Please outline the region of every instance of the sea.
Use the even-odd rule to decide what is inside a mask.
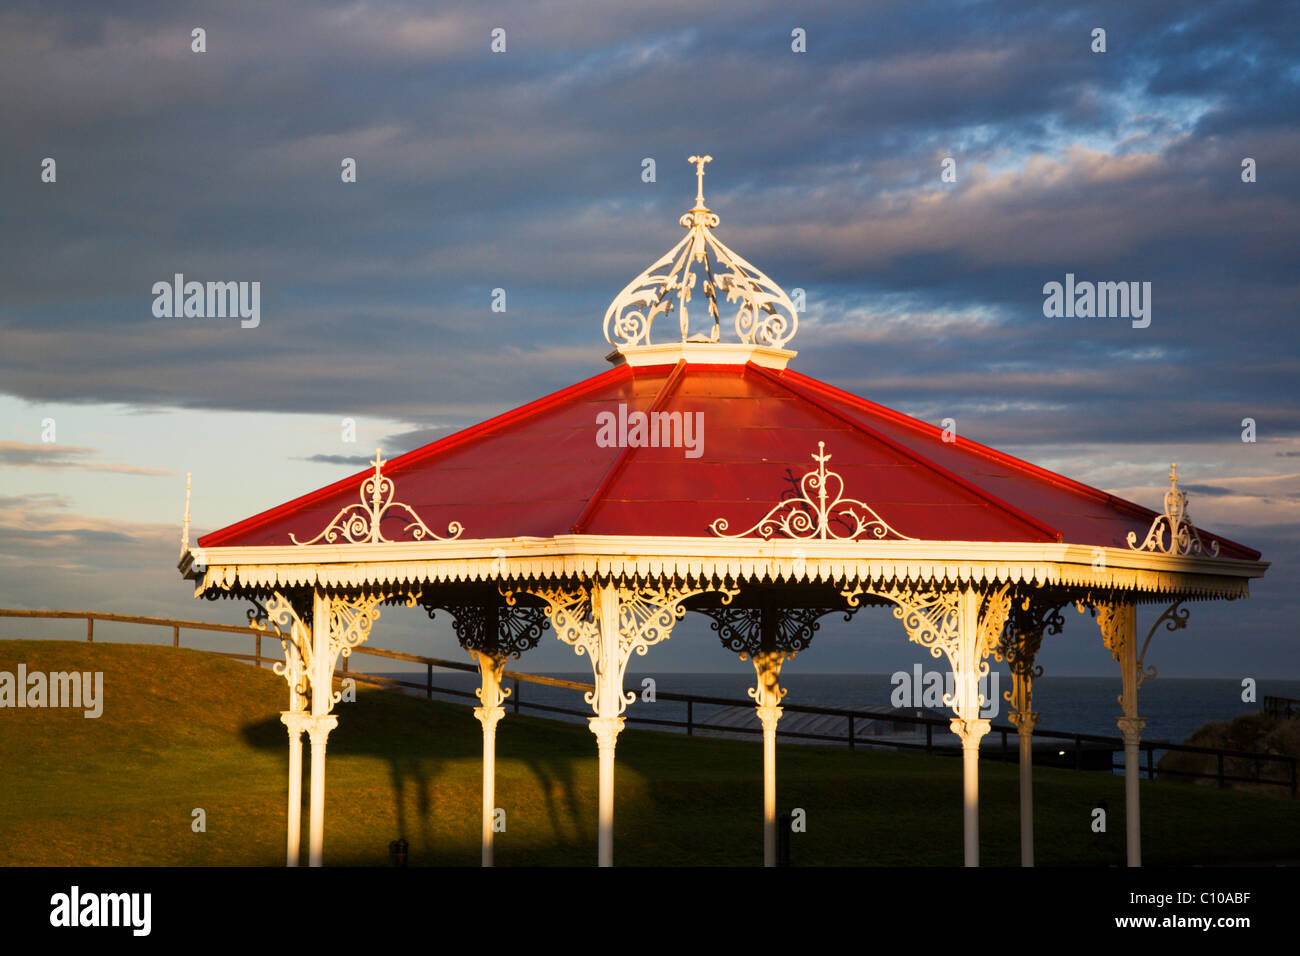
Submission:
[[[1144,681],[1139,691],[1139,715],[1147,719],[1143,740],[1179,743],[1209,721],[1226,721],[1261,709],[1266,695],[1300,699],[1300,680],[1261,680],[1254,689],[1253,702],[1239,679],[1157,678]],[[665,692],[731,699],[735,707],[694,704],[692,720],[701,725],[724,717],[723,711],[753,707],[745,691],[754,685],[753,671],[726,673],[628,673],[623,686],[639,696],[624,713],[633,728],[639,717],[685,721],[686,704],[660,698]],[[1045,676],[1034,681],[1034,707],[1041,715],[1037,730],[1118,737],[1120,678]],[[783,704],[900,714],[890,701],[902,682],[891,674],[808,674],[788,671],[781,681],[787,692]],[[530,710],[530,703],[591,713],[579,690],[520,683],[518,692],[522,713],[568,720],[585,720],[581,717]],[[434,698],[472,705],[477,674],[434,670],[433,685],[465,696],[434,692]],[[425,671],[375,672],[377,675],[425,684]],[[1000,699],[997,713],[984,712],[996,726],[1008,724],[1009,703]],[[587,684],[593,679],[589,671],[544,675]],[[1002,693],[1011,689],[1010,676],[1004,673],[990,687]],[[940,708],[933,715],[947,717],[952,713]],[[508,713],[514,710],[513,698],[505,703]],[[425,695],[424,689],[407,691]]]

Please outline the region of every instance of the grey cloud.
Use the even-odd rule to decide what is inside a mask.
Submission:
[[[171,470],[116,463],[97,462],[91,459],[99,453],[98,449],[80,446],[60,445],[56,443],[35,444],[7,441],[0,441],[0,465],[15,467],[51,468],[107,472],[135,475],[164,476],[172,474]]]

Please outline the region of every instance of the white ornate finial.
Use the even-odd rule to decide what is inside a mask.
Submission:
[[[807,472],[799,482],[800,496],[782,499],[758,522],[746,530],[734,535],[725,534],[729,522],[721,517],[710,523],[710,530],[719,537],[737,538],[755,534],[770,539],[778,530],[789,538],[852,540],[867,532],[875,539],[919,540],[902,534],[887,524],[874,509],[861,500],[843,497],[843,479],[838,473],[827,470],[826,464],[832,456],[824,452],[824,442],[818,441],[819,451],[811,456],[819,465],[815,470]],[[836,489],[832,501],[829,492],[832,481]],[[834,525],[846,527],[846,532],[839,532]]]
[[[625,287],[610,304],[604,320],[605,339],[620,349],[651,345],[650,334],[655,319],[678,309],[680,341],[707,341],[702,336],[691,336],[688,305],[698,284],[708,304],[708,315],[713,321],[707,342],[720,342],[719,292],[724,293],[726,303],[738,303],[733,325],[740,344],[783,349],[797,331],[798,317],[792,301],[770,278],[716,239],[711,230],[719,226],[719,217],[705,206],[702,189],[704,166],[713,159],[708,155],[688,157],[696,165],[697,183],[696,205],[678,220],[688,233],[676,246]],[[703,262],[702,275],[696,275],[695,268]]]
[[[298,541],[292,533],[288,536],[295,545],[310,545],[322,541],[333,544],[341,536],[347,543],[394,543],[382,535],[381,525],[389,509],[402,509],[412,520],[402,528],[415,542],[430,538],[437,540],[450,540],[459,537],[464,527],[455,521],[448,524],[448,535],[445,539],[429,529],[414,511],[406,504],[393,502],[395,487],[393,480],[382,474],[383,459],[378,448],[375,457],[371,462],[375,472],[362,483],[359,490],[360,502],[346,506],[340,510],[321,533],[308,541]]]
[[[713,157],[707,155],[702,157],[693,155],[688,158],[688,162],[695,163],[697,171],[697,192],[696,203],[698,207],[704,208],[704,199],[702,189],[702,184],[705,171],[703,166],[713,160]]]
[[[1164,513],[1154,519],[1141,546],[1137,545],[1136,532],[1127,533],[1128,546],[1133,550],[1158,552],[1178,556],[1187,556],[1204,553],[1217,557],[1220,550],[1218,542],[1212,542],[1208,547],[1204,545],[1196,529],[1187,516],[1187,495],[1177,487],[1176,463],[1171,463],[1170,479],[1171,485],[1164,497]]]
[[[190,522],[191,482],[192,473],[187,472],[186,479],[186,499],[182,531],[181,556],[183,557],[188,547],[188,538]]]
[[[379,448],[376,448],[376,458],[369,462],[375,467],[374,475],[369,483],[372,485],[372,491],[371,498],[372,508],[377,509],[381,500],[381,491],[382,487],[381,472],[382,465],[384,464]]]

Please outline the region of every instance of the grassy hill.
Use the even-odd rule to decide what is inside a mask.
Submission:
[[[0,764],[7,781],[0,807],[0,861],[8,865],[283,865],[287,762],[286,734],[278,718],[288,694],[281,677],[200,651],[141,645],[0,640],[0,670],[103,671],[104,714],[96,720],[70,710],[0,709]],[[330,736],[325,854],[328,864],[388,865],[388,842],[403,834],[410,843],[410,865],[478,865],[481,733],[469,707],[425,701],[385,691],[361,691],[356,702],[336,705],[341,726]],[[949,758],[788,746],[778,750],[778,806],[806,810],[808,832],[791,835],[794,865],[959,865],[961,861],[960,761]],[[756,742],[712,740],[628,730],[618,744],[615,860],[622,865],[756,865],[761,863],[761,752]],[[596,763],[594,738],[584,726],[510,714],[499,726],[497,802],[507,813],[507,831],[497,835],[497,865],[591,865],[596,859]],[[1145,863],[1155,865],[1300,858],[1300,801],[1156,783],[1142,783]],[[1105,865],[1123,862],[1123,781],[1117,776],[1035,769],[1039,865]],[[981,768],[982,863],[1018,866],[1017,768],[987,761]],[[1091,807],[1107,799],[1111,823],[1103,844],[1089,828]],[[206,811],[206,833],[190,829],[194,808]]]

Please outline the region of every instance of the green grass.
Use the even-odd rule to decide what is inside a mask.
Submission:
[[[0,671],[103,670],[105,703],[99,720],[69,710],[0,709],[0,765],[7,780],[0,806],[0,861],[10,865],[283,865],[287,783],[287,737],[278,717],[288,698],[284,681],[269,672],[198,651],[140,645],[0,640]],[[478,865],[481,733],[469,707],[425,701],[383,691],[361,691],[356,702],[336,705],[341,722],[329,742],[325,855],[329,864],[388,865],[388,841],[406,836],[412,865]],[[951,758],[788,746],[778,748],[778,806],[806,810],[808,832],[791,835],[795,865],[958,865],[962,862],[960,762]],[[727,741],[627,730],[618,743],[615,860],[624,865],[756,865],[761,863],[761,753],[756,741]],[[499,727],[497,803],[507,811],[507,831],[497,835],[497,865],[590,865],[596,858],[596,766],[594,738],[584,726],[509,714]],[[1157,782],[1142,784],[1144,862],[1151,866],[1300,858],[1300,801]],[[1109,865],[1123,862],[1123,781],[1110,775],[1035,768],[1037,862],[1041,865]],[[1019,865],[1017,767],[988,761],[981,766],[981,854],[985,865]],[[1091,807],[1107,799],[1111,816],[1104,846],[1089,828]],[[191,832],[192,809],[206,810],[206,833]]]

